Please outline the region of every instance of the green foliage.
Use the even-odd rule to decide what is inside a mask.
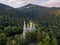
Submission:
[[[43,45],[43,42],[40,42],[36,45]]]
[[[25,9],[21,9],[21,11],[18,10],[14,8],[10,7],[6,5],[0,4],[0,45],[28,45],[30,43],[39,43],[36,45],[58,45],[59,42],[59,45],[60,45],[60,9],[58,8],[47,8],[45,7],[46,8],[42,7],[36,5],[32,5],[32,8],[27,9],[23,8]],[[22,34],[23,29],[22,31],[23,27],[22,29],[23,25],[23,21],[26,20],[27,20],[27,22],[30,20],[34,21],[34,23],[38,23],[36,25],[37,30],[36,28],[36,31],[28,32],[26,34],[26,40],[22,38],[23,37],[19,35]],[[51,37],[54,36],[56,37]]]
[[[50,41],[51,39],[49,35],[46,35],[44,39],[43,38],[44,45],[50,45]]]
[[[46,34],[45,38],[43,40],[44,42],[47,41],[49,42],[51,40],[49,35]]]
[[[15,26],[7,26],[9,27],[5,27],[3,31],[5,33],[6,33],[7,36],[12,35],[13,33],[13,35],[17,33],[21,33],[22,30],[19,29],[21,29],[19,25],[19,27]]]
[[[10,37],[8,37],[6,43],[6,45],[12,45],[12,38]]]
[[[6,44],[6,38],[7,38],[5,34],[6,33],[1,33],[0,36],[0,45],[2,45]]]
[[[30,43],[31,39],[31,33],[30,32],[26,32],[25,36],[28,43]]]
[[[36,41],[39,42],[41,41],[42,37],[41,29],[38,29],[36,35],[37,33],[36,37]]]
[[[16,43],[16,45],[20,45],[20,39],[21,41],[20,36],[21,35],[15,35],[15,38],[14,36]]]
[[[57,41],[56,37],[52,36],[52,39],[51,44],[54,45],[58,45],[58,41]]]

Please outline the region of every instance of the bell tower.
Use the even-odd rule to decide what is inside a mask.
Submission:
[[[25,39],[26,28],[26,24],[24,20],[23,31],[23,36]]]

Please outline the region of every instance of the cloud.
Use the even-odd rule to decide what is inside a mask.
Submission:
[[[40,1],[38,0],[34,1],[36,0],[9,0],[8,3],[9,5],[14,7],[18,7],[31,3],[36,3]]]
[[[9,5],[13,7],[18,7],[23,6],[30,3],[39,5],[49,7],[60,7],[60,0],[0,0],[0,3],[3,3]]]
[[[22,0],[4,0],[6,1],[2,0],[4,1],[0,1],[1,2],[8,5],[16,8],[17,7],[19,7],[25,5],[25,3],[28,1]]]
[[[15,0],[9,0],[8,3],[10,3],[14,1],[17,1]]]
[[[60,7],[59,3],[60,5],[60,0],[43,0],[44,1],[41,0],[9,0],[9,3],[13,4],[14,6],[14,4],[19,6],[17,6],[17,7],[21,6],[25,4],[31,3],[44,6],[49,7]],[[42,1],[42,3],[40,2]]]
[[[20,7],[29,3],[30,3],[30,0],[9,0],[8,3],[10,6],[15,7]],[[32,1],[31,0],[31,2],[32,2]]]
[[[9,3],[20,4],[24,3],[24,1],[22,0],[9,0],[8,3]],[[16,3],[14,3],[14,2],[15,2]]]
[[[40,4],[40,5],[50,7],[60,7],[60,0],[49,0],[45,2]]]

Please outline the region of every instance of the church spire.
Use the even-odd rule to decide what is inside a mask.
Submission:
[[[26,24],[24,20],[24,23],[23,30],[26,30]]]
[[[24,20],[23,31],[23,36],[25,39],[26,28],[26,24]]]

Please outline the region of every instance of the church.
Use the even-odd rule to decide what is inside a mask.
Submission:
[[[23,36],[25,39],[25,34],[26,32],[30,32],[36,29],[35,26],[35,24],[31,22],[30,21],[27,25],[25,21],[24,20],[23,31]]]

